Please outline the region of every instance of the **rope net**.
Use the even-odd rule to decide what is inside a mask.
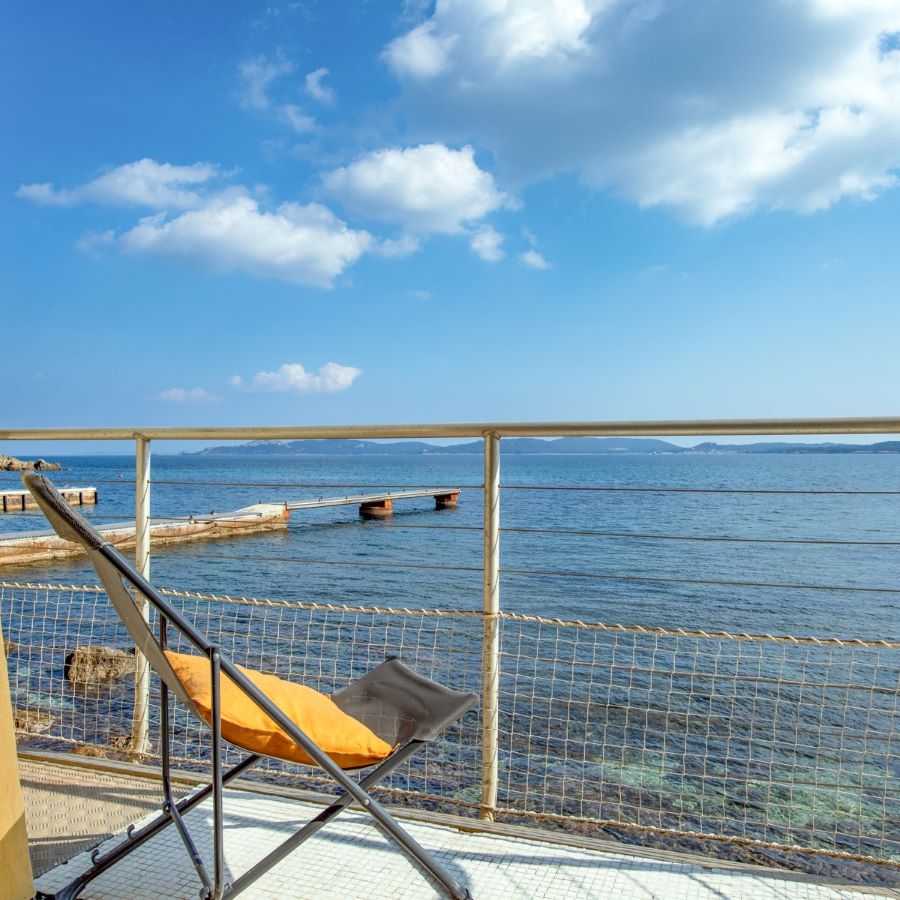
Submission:
[[[595,834],[607,827],[640,835],[688,836],[694,842],[740,844],[900,866],[900,642],[739,635],[556,620],[513,614],[500,614],[498,819],[556,825]],[[455,689],[481,691],[483,619],[481,612],[368,608],[163,591],[177,607],[235,661],[331,693],[393,654],[422,673]],[[128,758],[133,700],[133,659],[129,639],[101,589],[92,587],[0,583],[0,615],[5,635],[16,726],[22,746]],[[475,709],[393,776],[383,789],[392,801],[476,815],[481,803],[481,721]],[[206,771],[209,746],[208,731],[184,710],[176,708],[173,732],[176,765]],[[330,784],[310,769],[269,761],[250,773],[267,781],[322,788]],[[151,695],[151,742],[158,753],[158,705]]]

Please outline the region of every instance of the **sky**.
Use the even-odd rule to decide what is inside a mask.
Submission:
[[[897,415],[900,378],[898,278],[900,274],[900,4],[895,0],[690,0],[441,0],[431,2],[83,2],[14,4],[6,10],[0,58],[2,253],[4,426],[253,425]]]

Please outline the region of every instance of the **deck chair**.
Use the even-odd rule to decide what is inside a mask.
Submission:
[[[81,516],[74,511],[45,476],[27,472],[22,480],[60,537],[82,544],[123,624],[160,679],[160,754],[164,800],[160,817],[138,829],[130,828],[126,838],[107,852],[93,851],[91,868],[53,895],[39,894],[45,900],[74,900],[89,882],[173,823],[202,882],[201,898],[214,900],[239,894],[353,802],[370,814],[384,835],[402,849],[451,899],[471,898],[469,891],[402,828],[369,791],[427,742],[436,737],[477,703],[477,694],[456,692],[416,674],[396,658],[390,658],[329,698],[317,694],[318,702],[334,703],[333,715],[351,719],[341,725],[371,733],[376,755],[388,753],[371,768],[371,759],[349,755],[339,765],[340,753],[324,750],[263,688],[277,682],[292,689],[315,691],[236,666],[213,641],[202,634]],[[304,759],[325,771],[343,791],[336,800],[246,872],[229,882],[225,880],[223,786],[267,755],[283,759]],[[170,694],[211,729],[212,783],[176,802],[172,790],[170,760]],[[211,875],[186,827],[184,815],[211,795],[213,804],[213,864]],[[262,718],[278,736],[277,744],[245,740],[241,716],[252,715],[233,708],[248,705],[256,719]],[[238,763],[224,772],[221,759],[223,739],[251,752]],[[154,634],[126,585],[144,597],[158,614],[159,634]],[[174,654],[167,649],[168,628],[179,632],[197,654]],[[350,777],[347,770],[372,768],[360,781]]]

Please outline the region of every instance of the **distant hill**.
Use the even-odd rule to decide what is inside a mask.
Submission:
[[[763,442],[741,445],[729,445],[705,442],[688,449],[689,453],[738,454],[800,454],[821,453],[836,454],[861,453],[900,453],[900,441],[886,441],[870,444],[848,444],[829,442],[812,444],[781,442]]]
[[[212,447],[199,451],[199,455],[255,455],[278,456],[311,455],[438,455],[480,454],[484,446],[481,440],[446,446],[420,441],[379,442],[363,440],[322,439],[318,440],[274,441],[255,441],[238,445]],[[548,440],[533,438],[508,438],[503,441],[504,452],[522,454],[631,454],[682,453],[685,449],[662,440],[641,438],[608,438],[571,437]]]
[[[704,442],[688,448],[678,446],[667,441],[651,438],[567,437],[549,440],[536,438],[507,438],[503,440],[503,453],[508,454],[654,455],[659,454],[698,454],[731,455],[735,454],[884,453],[900,453],[900,441],[887,441],[869,444],[762,442],[741,445]],[[194,455],[285,456],[320,455],[445,455],[480,454],[484,446],[481,440],[446,446],[420,441],[379,442],[366,440],[323,439],[286,441],[255,441],[238,445],[207,447]]]

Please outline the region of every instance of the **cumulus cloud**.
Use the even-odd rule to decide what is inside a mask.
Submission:
[[[464,223],[476,221],[506,203],[506,198],[495,186],[492,175],[478,167],[471,145],[457,150],[435,143],[406,148],[388,148],[369,153],[349,165],[327,173],[323,179],[326,189],[338,196],[347,208],[358,214],[385,221],[399,223],[411,231],[421,233],[456,233],[462,231]]]
[[[482,259],[489,262],[497,262],[505,256],[501,246],[505,237],[490,226],[485,226],[475,231],[470,240],[470,248]]]
[[[204,184],[218,175],[218,167],[207,163],[198,163],[186,166],[162,163],[146,158],[107,171],[92,181],[74,188],[56,189],[52,183],[23,184],[17,189],[16,196],[44,205],[73,206],[84,201],[117,206],[144,206],[157,209],[172,208],[184,209],[200,205],[202,196],[187,186]]]
[[[383,57],[396,74],[403,76],[407,75],[416,78],[433,78],[447,68],[448,54],[456,40],[456,35],[439,38],[434,35],[435,23],[429,22],[418,26],[389,44],[384,50]]]
[[[242,377],[238,375],[232,376],[228,383],[234,388],[244,388],[255,391],[306,393],[334,393],[347,390],[362,373],[361,369],[332,362],[328,362],[316,372],[307,371],[301,363],[286,363],[276,370],[258,372],[246,385]]]
[[[897,185],[900,157],[900,5],[894,0],[756,0],[742,5],[713,0],[517,0],[438,0],[431,16],[388,44],[382,56],[404,87],[406,111],[420,136],[449,144],[470,140],[490,150],[505,181],[524,184],[561,173],[577,173],[588,185],[617,193],[643,207],[668,207],[687,220],[705,225],[759,209],[820,210],[846,197],[868,200]]]
[[[159,395],[159,399],[166,402],[179,403],[207,403],[219,400],[217,396],[199,387],[188,389],[179,387],[175,387],[162,391]]]
[[[520,259],[522,263],[529,267],[541,270],[549,269],[550,265],[540,252],[533,248],[520,254]]]
[[[331,87],[323,84],[324,79],[329,73],[328,68],[319,68],[307,74],[304,81],[306,92],[319,102],[327,105],[332,104],[335,100],[335,92]]]
[[[119,238],[120,247],[128,253],[169,258],[219,273],[242,271],[255,276],[271,277],[290,282],[328,287],[343,270],[358,259],[373,243],[368,232],[352,230],[323,205],[284,203],[271,212],[261,209],[257,201],[242,192],[236,191],[214,197],[202,207],[171,218],[161,214],[145,218]]]

